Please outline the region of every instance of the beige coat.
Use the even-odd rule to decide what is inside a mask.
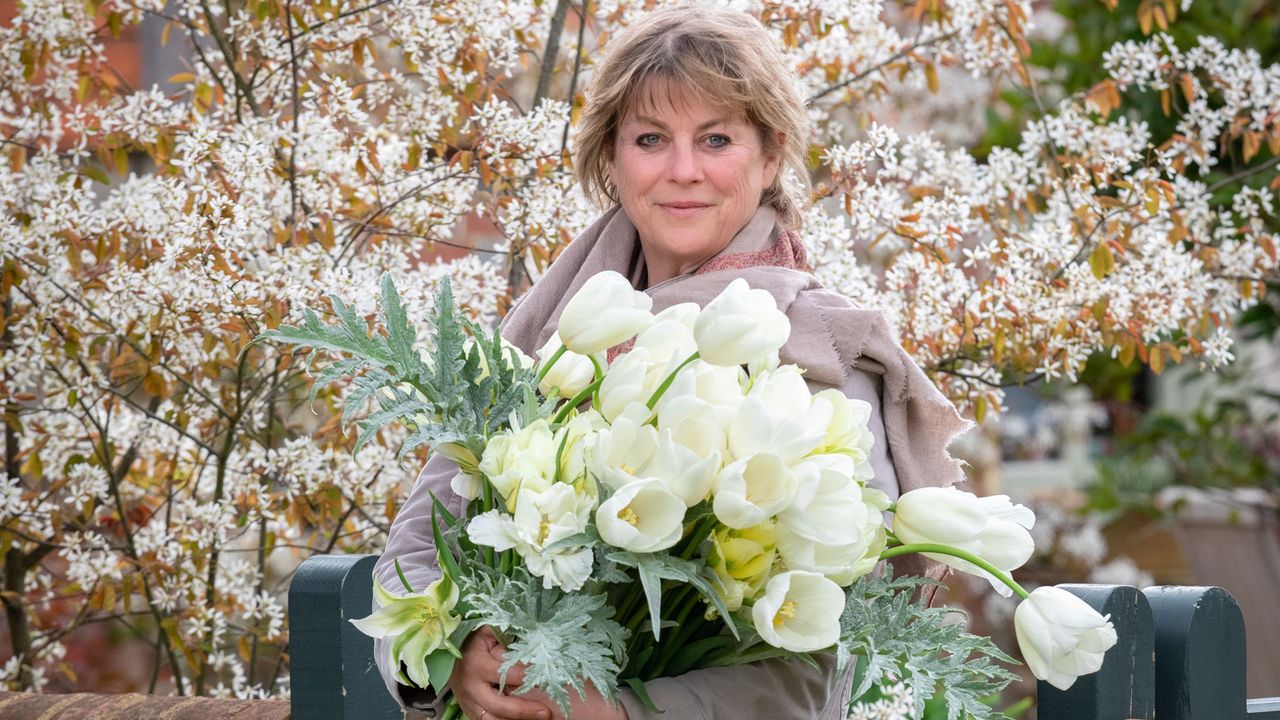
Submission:
[[[848,396],[871,403],[870,427],[875,439],[871,461],[876,474],[872,484],[896,498],[900,491],[957,481],[961,472],[946,451],[948,441],[967,426],[897,344],[879,314],[858,309],[841,296],[824,290],[810,273],[780,267],[756,266],[681,276],[647,289],[657,311],[683,301],[704,305],[735,277],[745,277],[751,286],[769,289],[792,323],[792,336],[780,353],[781,361],[801,366],[812,391],[835,387]],[[774,660],[727,668],[701,670],[646,683],[646,690],[664,714],[659,717],[643,708],[628,689],[623,691],[623,703],[633,720],[677,719],[733,720],[790,718],[843,719],[851,683],[848,675],[835,683],[833,659],[825,658],[821,673],[800,662]],[[551,335],[565,300],[592,274],[612,268],[640,283],[644,268],[633,228],[625,215],[615,208],[574,242],[509,316],[503,327],[503,336],[530,355]],[[388,588],[399,587],[392,560],[398,558],[412,587],[424,587],[439,576],[430,525],[432,492],[459,513],[463,502],[449,489],[455,466],[437,455],[428,462],[392,526],[386,549],[374,571],[376,579]],[[753,257],[778,239],[772,211],[764,207],[717,258]],[[376,643],[377,662],[389,689],[397,699],[405,700],[389,665],[388,642]],[[917,564],[913,572],[936,571]]]

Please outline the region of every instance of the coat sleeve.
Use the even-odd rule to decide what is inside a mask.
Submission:
[[[433,454],[420,473],[404,506],[400,508],[389,533],[386,548],[374,566],[373,579],[393,594],[404,588],[394,567],[397,560],[410,586],[415,590],[421,590],[440,577],[432,527],[433,493],[451,512],[461,513],[463,500],[451,490],[451,480],[458,471],[454,463],[441,454]],[[427,690],[422,690],[401,684],[396,679],[397,671],[390,654],[391,640],[385,638],[374,641],[375,660],[388,691],[402,706],[426,710],[429,716],[439,716],[444,699]]]

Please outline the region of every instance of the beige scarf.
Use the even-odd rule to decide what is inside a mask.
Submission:
[[[882,411],[888,443],[902,493],[924,486],[950,485],[963,479],[962,469],[946,450],[952,439],[970,426],[903,350],[880,312],[857,308],[849,299],[821,287],[816,278],[803,270],[803,250],[794,234],[779,229],[773,209],[762,206],[724,250],[693,273],[673,278],[644,290],[654,299],[654,312],[681,302],[694,302],[703,307],[736,277],[743,277],[751,287],[769,291],[792,323],[791,337],[780,353],[780,361],[805,368],[806,378],[832,386],[843,387],[846,374],[852,367],[881,377],[883,382]],[[645,276],[643,257],[634,224],[617,206],[598,219],[558,257],[503,321],[503,336],[529,355],[542,346],[554,331],[565,304],[590,276],[609,269],[620,273],[640,288]]]

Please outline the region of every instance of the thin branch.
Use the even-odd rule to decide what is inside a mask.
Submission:
[[[200,0],[209,31],[223,56],[225,62],[234,82],[236,91],[236,108],[237,120],[240,120],[240,108],[239,100],[242,96],[255,116],[261,116],[262,112],[249,86],[236,70],[237,55],[232,44],[216,23],[211,9],[207,0]]]
[[[843,89],[862,80],[889,65],[908,56],[917,50],[943,42],[955,37],[957,33],[953,31],[922,42],[918,42],[895,53],[883,61],[867,69],[848,79],[832,85],[807,98],[806,104],[811,105],[832,93]]]
[[[392,0],[377,0],[377,1],[364,6],[343,12],[334,17],[309,26],[308,29],[293,35],[291,31],[286,40],[291,44],[297,40],[330,24],[344,19],[351,16],[362,13],[389,3]]]
[[[587,20],[590,15],[590,0],[583,0],[579,13],[579,25],[574,62],[569,89],[567,95],[567,100],[569,104],[569,116],[566,120],[565,126],[563,130],[560,150],[562,158],[566,151],[569,132],[572,122],[573,108],[576,101],[576,91],[583,54]]]
[[[291,69],[292,134],[288,160],[288,176],[290,191],[290,227],[293,232],[297,222],[297,211],[298,197],[296,163],[296,150],[299,137],[299,79],[298,56],[295,46],[293,32],[292,0],[287,0],[285,7],[286,25],[286,31],[288,35],[289,61]],[[292,243],[292,234],[288,242]]]
[[[1211,195],[1221,189],[1230,185],[1266,171],[1280,164],[1280,154],[1258,165],[1241,171],[1220,180],[1212,184],[1207,187],[1207,192]]]

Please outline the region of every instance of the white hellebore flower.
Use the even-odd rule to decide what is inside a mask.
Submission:
[[[568,592],[578,591],[591,575],[593,554],[590,547],[564,547],[547,552],[543,549],[560,540],[585,531],[590,517],[590,500],[576,494],[572,485],[556,483],[541,492],[523,488],[517,493],[514,516],[508,516],[495,509],[474,517],[467,526],[467,534],[473,542],[500,550],[515,549],[533,575],[542,577],[544,588],[558,587]]]
[[[589,357],[566,350],[550,368],[539,384],[539,390],[545,395],[550,396],[551,390],[555,387],[558,396],[568,399],[573,397],[588,386],[594,381],[594,367]],[[537,351],[540,364],[548,361],[562,346],[558,333],[553,333],[544,346]]]
[[[1017,606],[1014,618],[1016,636],[1026,662],[1034,675],[1061,690],[1068,690],[1079,676],[1099,671],[1106,651],[1117,643],[1117,634],[1108,616],[1103,616],[1074,595],[1057,587],[1043,586],[1036,589]]]
[[[599,506],[596,513],[596,524],[602,539],[609,545],[634,552],[654,552],[673,547],[683,535],[683,521],[686,508],[684,502],[674,494],[659,480],[647,478],[638,480],[624,486]]]
[[[743,278],[734,280],[715,298],[705,306],[695,322],[694,335],[701,358],[712,365],[729,366],[746,365],[777,352],[790,336],[790,324],[785,314],[779,310],[772,295],[764,290],[750,288]]]
[[[927,487],[908,492],[897,500],[892,529],[903,544],[932,543],[947,545],[976,555],[1006,573],[1022,566],[1032,555],[1035,545],[1028,530],[1034,525],[1035,517],[1031,510],[1021,505],[1013,505],[1006,495],[981,497],[949,487]],[[926,553],[928,557],[965,572],[986,578],[997,592],[1007,597],[1012,593],[1004,583],[972,564],[949,555]]]
[[[605,271],[590,277],[566,304],[559,319],[558,333],[563,343],[572,351],[581,355],[591,355],[608,349],[633,337],[652,323],[652,298],[635,290],[627,279],[617,272]]]
[[[838,640],[840,631],[839,620],[844,609],[845,599],[844,593],[838,585],[820,574],[806,571],[788,571],[770,578],[763,596],[751,607],[755,629],[768,644],[793,652],[804,653],[817,651],[830,647]]]
[[[791,505],[797,493],[798,482],[794,472],[784,464],[778,456],[771,453],[759,453],[727,465],[718,476],[713,496],[713,512],[722,523],[731,528],[743,529],[758,525]]]

